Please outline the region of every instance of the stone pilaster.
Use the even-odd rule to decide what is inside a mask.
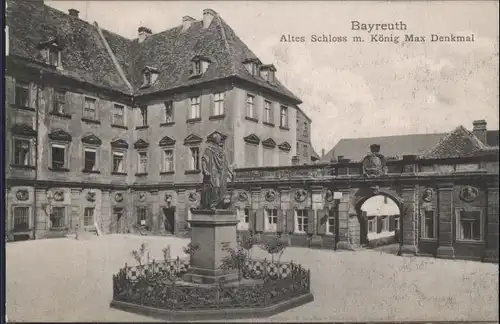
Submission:
[[[251,208],[252,210],[256,210],[259,209],[260,205],[260,196],[261,188],[259,187],[253,187],[250,189],[251,199]]]
[[[438,241],[437,258],[455,259],[455,252],[453,244],[453,228],[452,223],[454,218],[453,215],[453,183],[442,183],[437,190],[438,196]]]
[[[485,230],[486,249],[484,253],[483,261],[488,262],[499,262],[499,195],[499,190],[498,185],[494,186],[490,186],[487,190],[488,194],[487,199],[486,232]]]
[[[150,191],[150,198],[152,217],[152,229],[150,229],[154,232],[160,232],[161,227],[162,227],[160,223],[161,221],[160,208],[160,203],[159,199],[160,199],[159,191],[157,190],[154,190]]]
[[[401,188],[403,203],[402,220],[402,230],[401,237],[402,235],[401,245],[397,255],[418,255],[418,239],[417,235],[418,223],[418,200],[417,196],[418,192],[417,187],[413,185],[405,186],[405,185]]]
[[[318,210],[322,210],[324,206],[323,195],[323,187],[319,186],[316,186],[311,188],[312,197],[311,202],[311,207],[313,211],[314,214],[310,216],[314,217],[314,234],[316,237],[317,233],[317,229],[318,225],[317,220],[317,212]]]
[[[349,226],[350,220],[349,214],[350,206],[350,190],[346,189],[341,189],[342,196],[339,202],[338,208],[339,216],[338,227],[339,225],[339,240],[337,246],[338,249],[353,250],[353,247],[351,243],[352,239],[350,236]]]
[[[99,224],[101,227],[102,232],[105,234],[111,233],[112,215],[111,204],[110,189],[104,189],[100,192],[102,193],[101,202],[101,220],[102,224]]]
[[[82,189],[80,188],[72,188],[71,191],[71,207],[70,222],[69,227],[70,225],[70,230],[74,230],[78,227],[83,229],[83,216],[81,208],[82,206]]]
[[[183,189],[179,189],[176,194],[177,196],[176,204],[176,208],[177,216],[175,222],[175,227],[174,232],[177,233],[187,230],[188,226],[187,220],[188,216],[187,199],[186,195],[186,191]]]
[[[46,188],[36,188],[35,192],[36,198],[36,203],[34,215],[35,227],[36,231],[35,238],[39,238],[39,235],[43,235],[50,227],[50,220],[49,215],[46,214],[46,209],[43,209],[47,202]]]

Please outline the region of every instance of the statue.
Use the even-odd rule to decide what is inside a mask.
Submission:
[[[227,202],[226,196],[227,190],[227,180],[232,178],[233,173],[228,164],[227,158],[222,145],[222,137],[218,134],[214,134],[211,145],[206,148],[202,157],[203,186],[201,196],[200,209],[225,209]]]
[[[369,177],[377,177],[382,176],[387,174],[387,169],[385,157],[380,153],[380,145],[376,144],[372,144],[370,147],[371,152],[364,158],[362,163],[363,171],[364,176]]]

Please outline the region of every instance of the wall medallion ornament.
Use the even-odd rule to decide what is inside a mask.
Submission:
[[[479,195],[479,192],[477,188],[471,186],[467,186],[463,188],[460,193],[460,199],[466,202],[471,202],[476,200]]]
[[[93,191],[88,191],[86,195],[86,199],[91,202],[94,202],[96,199],[96,193]]]
[[[16,191],[16,199],[19,201],[24,201],[28,200],[29,196],[28,190],[24,189],[21,189]]]
[[[240,202],[244,202],[248,201],[248,194],[246,192],[242,191],[240,191],[238,195],[238,199]]]
[[[296,191],[295,196],[295,200],[298,202],[302,202],[306,200],[307,196],[307,192],[303,189],[300,189]]]
[[[334,195],[333,191],[328,189],[328,190],[325,191],[325,201],[330,202],[332,202],[334,199]]]
[[[145,192],[140,192],[138,196],[140,202],[144,202],[145,201],[147,197]]]
[[[265,200],[269,202],[273,202],[276,198],[277,195],[275,191],[271,189],[272,190],[268,190],[265,194]]]
[[[56,190],[54,191],[52,196],[54,201],[63,201],[64,199],[64,192],[61,190]]]
[[[170,194],[165,194],[164,198],[165,202],[170,203],[172,202],[172,195]]]
[[[363,171],[363,175],[367,177],[377,177],[382,176],[387,174],[387,170],[386,161],[385,157],[380,153],[380,145],[374,144],[369,147],[371,151],[363,160],[362,165]]]
[[[191,191],[188,196],[188,200],[191,202],[196,202],[198,197],[197,198],[197,193],[195,191]]]
[[[428,203],[431,202],[434,196],[434,191],[430,188],[425,188],[423,193],[422,198],[423,201]]]
[[[115,201],[118,202],[122,202],[124,198],[122,193],[116,193],[115,196]]]

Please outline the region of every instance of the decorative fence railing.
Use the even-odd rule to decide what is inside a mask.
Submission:
[[[249,284],[247,280],[232,285],[222,282],[212,285],[186,285],[179,280],[187,271],[189,264],[186,260],[175,259],[161,262],[156,262],[132,267],[126,266],[113,276],[113,300],[168,310],[193,310],[231,308],[246,308],[265,307],[306,294],[310,292],[310,271],[295,263],[271,262],[264,260],[250,260],[245,263],[240,270],[244,279],[254,279]]]

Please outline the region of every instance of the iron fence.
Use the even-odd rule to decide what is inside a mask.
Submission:
[[[295,263],[271,262],[264,260],[249,260],[240,268],[243,280],[236,284],[227,284],[223,281],[213,285],[187,285],[180,281],[189,268],[189,260],[176,259],[159,262],[154,261],[148,264],[130,267],[126,265],[118,273],[113,276],[113,300],[169,310],[195,310],[231,308],[255,308],[269,306],[310,292],[310,271]]]

